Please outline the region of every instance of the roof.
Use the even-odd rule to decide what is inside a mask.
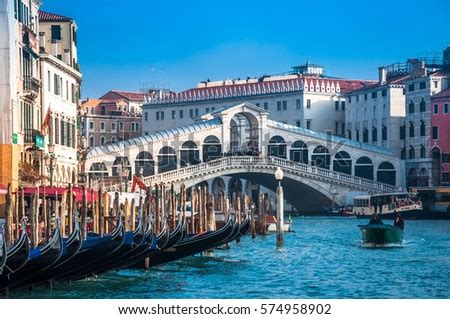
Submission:
[[[398,76],[387,78],[387,81],[384,83],[380,83],[378,82],[361,87],[357,89],[348,91],[347,93],[353,93],[362,91],[369,90],[381,87],[388,85],[403,85],[406,81],[410,79],[412,77],[409,75],[398,75]]]
[[[194,133],[204,129],[213,128],[223,124],[220,118],[215,118],[210,120],[192,124],[179,127],[179,128],[170,129],[158,131],[139,137],[122,141],[117,142],[112,144],[93,148],[89,150],[87,155],[87,159],[94,158],[105,154],[123,151],[127,148],[135,146],[144,146],[151,142],[153,142],[170,139],[178,135],[182,135]]]
[[[81,105],[81,107],[95,107],[99,105],[99,104],[103,102],[102,101],[101,99],[88,99],[90,100],[83,101]]]
[[[443,68],[436,71],[432,72],[429,73],[430,76],[450,76],[450,68],[446,67],[448,68]]]
[[[369,144],[356,141],[333,135],[328,134],[323,132],[318,132],[295,126],[271,120],[267,120],[267,125],[278,129],[283,130],[294,133],[308,136],[324,140],[328,140],[335,143],[366,150],[387,155],[394,155],[391,151],[385,148]]]
[[[172,103],[232,98],[246,96],[294,92],[304,91],[309,92],[319,92],[332,94],[339,93],[343,93],[362,88],[375,83],[375,81],[359,80],[354,80],[300,75],[295,78],[271,80],[267,80],[250,83],[238,84],[225,84],[220,86],[193,88],[177,93],[171,92],[162,96],[162,98],[156,97],[148,101],[149,104]]]
[[[437,94],[436,94],[433,96],[432,97],[433,101],[435,99],[450,99],[450,88],[449,88],[445,90]]]
[[[62,22],[72,22],[73,20],[72,18],[57,14],[46,12],[39,10],[39,21],[44,22],[53,22],[57,21]]]
[[[144,101],[146,94],[141,92],[120,91],[117,90],[111,90],[103,95],[100,99],[104,99],[106,97],[109,99],[111,99],[110,95],[116,94],[114,95],[120,96],[120,98],[122,98],[133,101]]]

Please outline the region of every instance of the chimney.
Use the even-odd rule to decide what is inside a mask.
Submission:
[[[40,53],[44,53],[45,51],[45,43],[46,45],[45,41],[46,39],[45,35],[45,32],[39,32],[39,39]]]
[[[71,65],[70,49],[69,51],[69,49],[65,49],[64,52],[64,62],[69,65]]]
[[[51,54],[56,57],[58,56],[58,42],[54,41],[52,41]]]
[[[409,59],[407,62],[409,66],[409,72],[412,77],[418,77],[425,76],[428,74],[427,73],[424,61],[420,61],[419,59]]]
[[[387,71],[385,66],[381,66],[383,67],[379,67],[379,84],[384,84],[386,83],[387,75]]]

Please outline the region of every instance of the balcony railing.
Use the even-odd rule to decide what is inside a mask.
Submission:
[[[35,78],[32,76],[25,76],[24,81],[24,91],[31,92],[38,94],[39,94],[41,86],[41,82],[40,80]]]
[[[24,143],[27,144],[35,144],[36,140],[36,136],[40,135],[40,133],[38,130],[34,129],[25,129],[24,132]]]

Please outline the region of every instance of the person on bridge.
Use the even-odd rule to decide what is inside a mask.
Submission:
[[[400,214],[397,214],[394,221],[394,227],[395,227],[399,228],[403,230],[404,228],[404,221]]]

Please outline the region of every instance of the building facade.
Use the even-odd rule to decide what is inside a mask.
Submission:
[[[434,143],[432,136],[432,127],[431,120],[433,110],[431,100],[433,96],[449,88],[450,71],[447,65],[428,65],[425,61],[417,59],[411,59],[407,62],[410,78],[405,83],[405,103],[406,115],[401,130],[404,143],[402,150],[402,158],[406,160],[407,186],[436,186],[438,179],[433,177],[433,162],[432,151]]]
[[[143,107],[143,129],[144,135],[157,131],[194,123],[200,116],[233,105],[245,102],[251,103],[270,112],[271,119],[304,128],[321,132],[330,131],[336,135],[345,136],[345,100],[344,93],[361,88],[374,82],[368,81],[341,79],[327,77],[323,75],[323,68],[317,65],[306,64],[295,68],[291,74],[279,76],[265,76],[258,78],[248,78],[244,80],[205,81],[200,83],[194,88],[178,93],[167,91],[160,91],[150,95]]]
[[[97,99],[90,99],[82,103],[82,119],[83,135],[89,148],[110,144],[142,136],[141,118],[140,113],[134,113],[130,110],[137,111],[137,107],[130,107],[130,103],[126,100],[122,99],[113,100]]]
[[[56,14],[40,11],[39,15],[40,23],[40,57],[42,89],[42,112],[45,137],[44,157],[47,163],[47,173],[52,185],[67,187],[69,183],[76,183],[79,168],[78,153],[78,139],[77,118],[79,110],[79,99],[82,75],[79,71],[76,40],[77,25],[72,18]]]
[[[431,132],[430,136],[432,164],[432,180],[434,185],[450,185],[450,88],[435,95],[431,98],[432,111],[431,120]]]
[[[347,105],[345,117],[346,138],[387,148],[392,151],[399,157],[401,156],[401,150],[403,146],[401,139],[400,127],[405,116],[405,100],[404,83],[409,77],[408,73],[401,65],[391,65],[391,66],[379,68],[379,79],[378,83],[347,93],[346,97]]]
[[[36,139],[41,140],[39,133],[42,118],[40,98],[41,87],[39,61],[39,40],[37,35],[39,28],[38,12],[40,4],[38,0],[25,1],[21,0],[8,1],[2,0],[0,4],[0,63],[2,71],[0,73],[0,130],[0,183],[6,185],[11,184],[14,190],[21,182],[33,182],[27,178],[38,177],[42,169],[40,158],[37,154]],[[25,178],[21,173],[34,173]]]

